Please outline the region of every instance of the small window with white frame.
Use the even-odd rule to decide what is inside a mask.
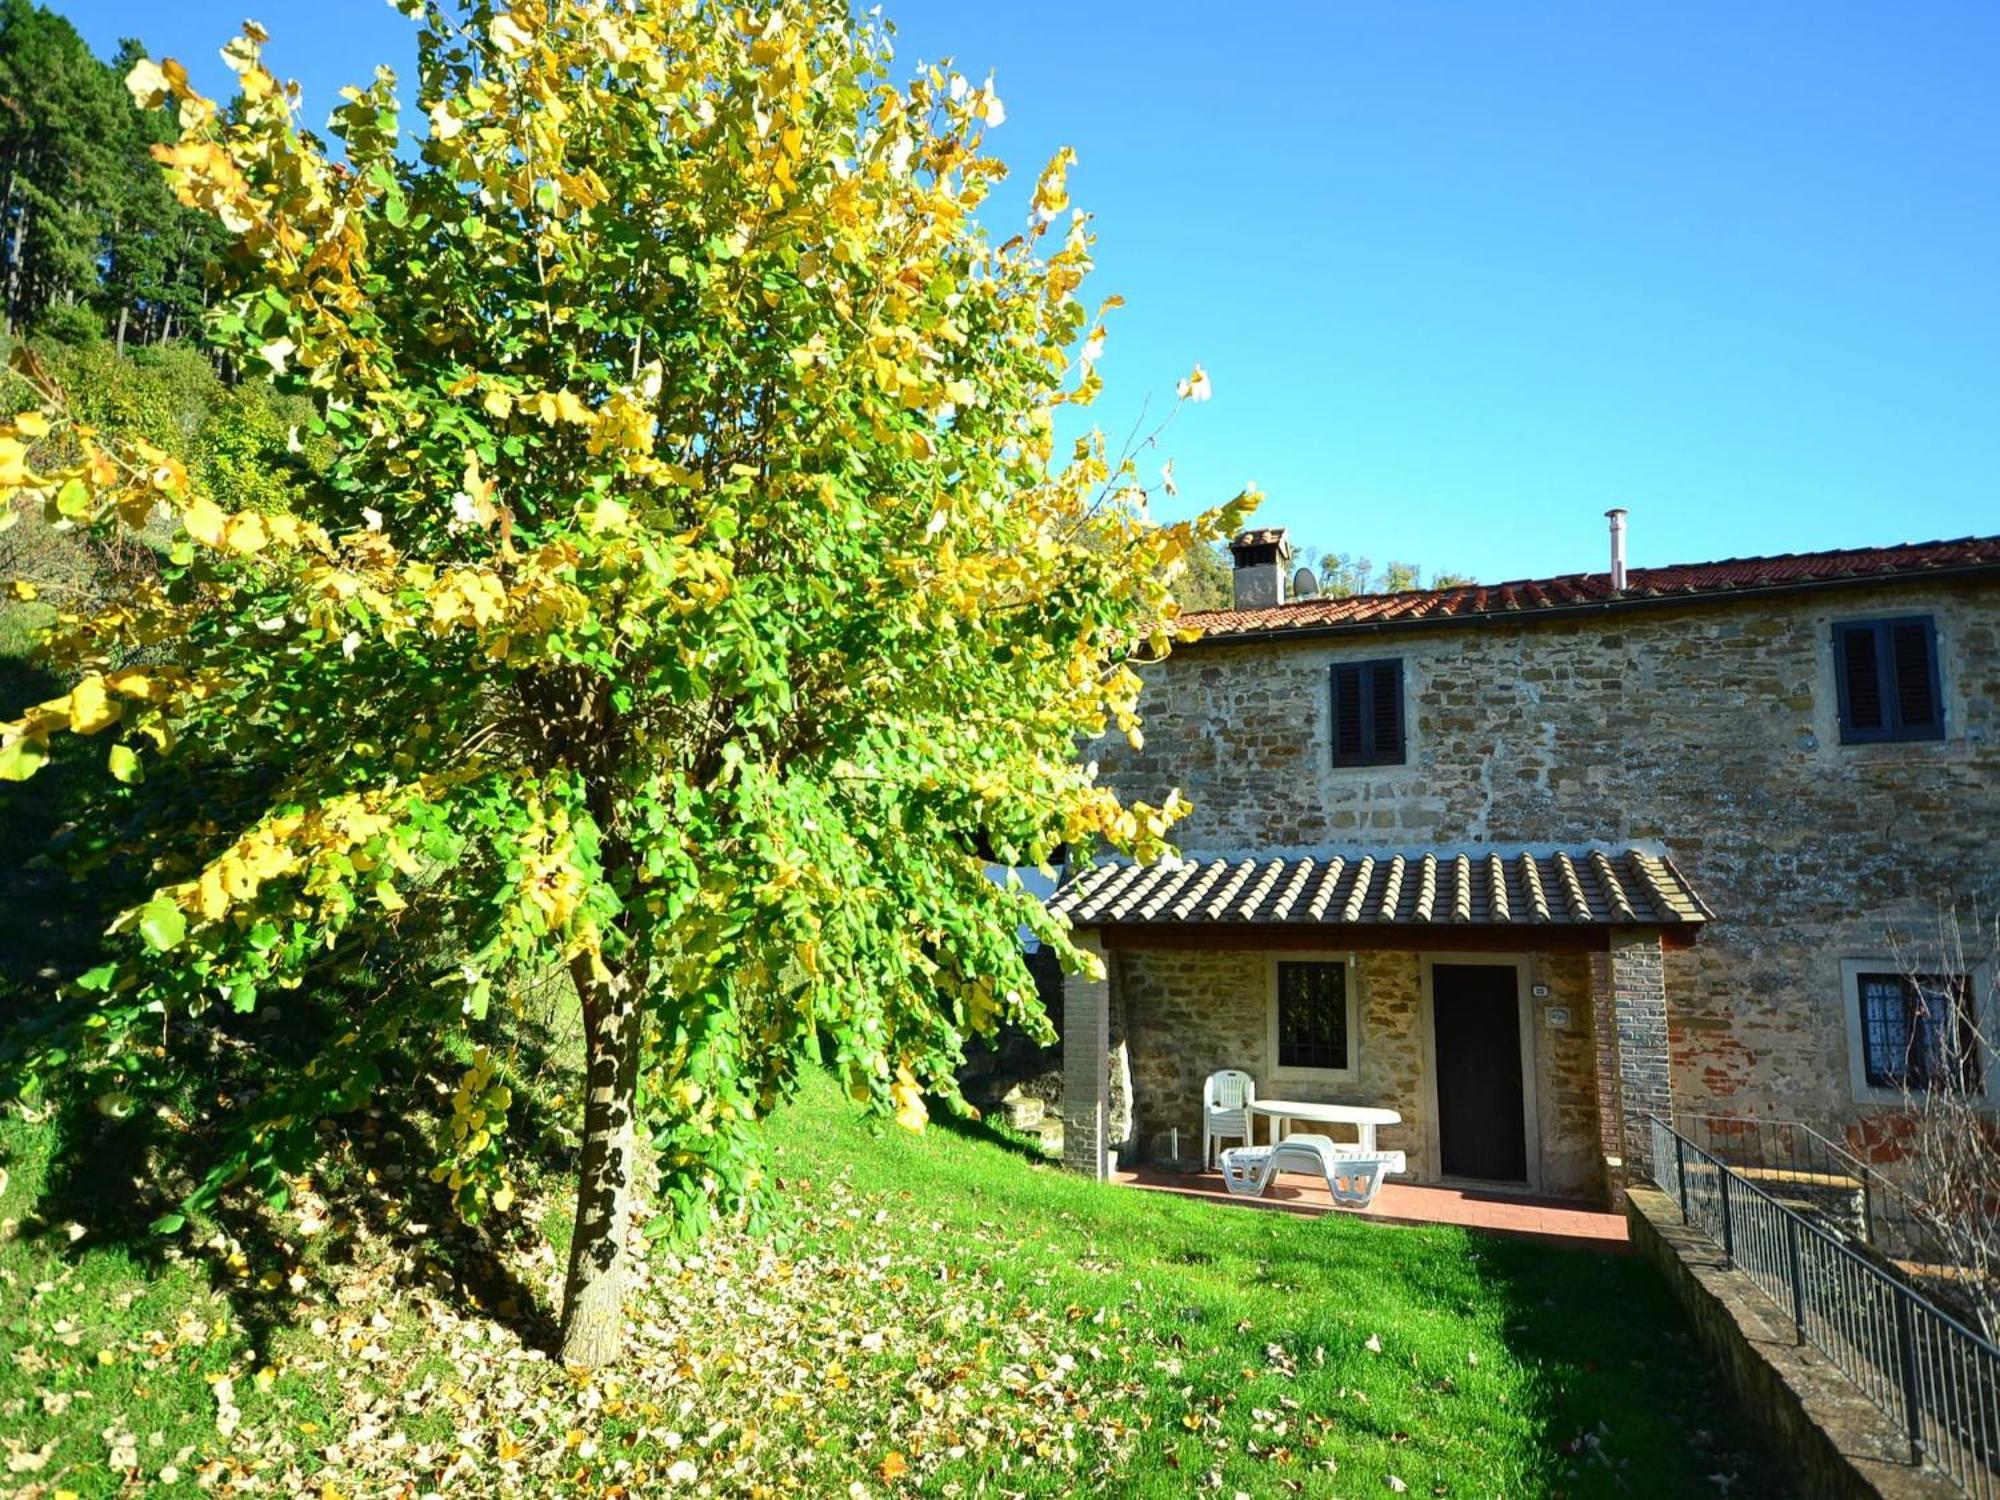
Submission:
[[[1352,977],[1346,956],[1304,955],[1273,959],[1269,1041],[1272,1066],[1277,1075],[1305,1079],[1341,1080],[1355,1075],[1357,1041]]]
[[[1884,1099],[1947,1089],[1977,1095],[1985,1090],[1985,1061],[1981,1054],[1977,993],[1972,976],[1961,973],[1912,973],[1892,963],[1850,959],[1842,963],[1852,1079],[1858,1099]]]

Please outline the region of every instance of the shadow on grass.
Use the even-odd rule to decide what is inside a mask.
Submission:
[[[362,1106],[319,1123],[316,1159],[299,1160],[344,1232],[305,1239],[243,1186],[229,1192],[200,1222],[168,1239],[150,1227],[179,1203],[226,1150],[229,1124],[269,1097],[273,1082],[325,1053],[384,994],[389,978],[422,965],[421,935],[372,956],[369,971],[315,981],[246,1016],[218,1006],[199,1018],[176,1016],[158,1058],[128,1050],[129,1080],[55,1067],[33,1103],[48,1127],[34,1134],[32,1174],[43,1182],[33,1218],[20,1231],[71,1261],[109,1247],[156,1271],[170,1251],[205,1262],[262,1358],[274,1333],[295,1321],[288,1273],[306,1259],[337,1274],[366,1256],[401,1260],[439,1296],[482,1307],[538,1349],[554,1346],[554,1318],[537,1293],[514,1278],[496,1234],[518,1226],[465,1227],[427,1169],[437,1159],[435,1102],[453,1090],[462,1061],[441,1053],[430,1036],[411,1039],[377,1059],[382,1076]],[[48,762],[31,782],[0,785],[0,913],[0,1057],[59,1030],[83,1002],[62,998],[63,987],[102,957],[102,934],[112,918],[151,887],[151,867],[127,851],[150,828],[229,820],[249,808],[276,772],[273,766],[153,763],[143,787],[120,787],[105,771],[109,736],[58,735]],[[572,1172],[576,1156],[535,1089],[517,1088],[513,1119],[516,1175]],[[522,1077],[565,1076],[574,1063],[546,1028],[508,1018],[507,1049]],[[0,650],[0,714],[59,695],[67,686],[44,667]],[[219,1232],[242,1245],[243,1262],[207,1248]]]
[[[5,938],[0,943],[0,1024],[6,1024],[33,995],[85,968],[96,949],[96,939],[117,907],[117,893],[100,884],[78,883],[58,858],[70,823],[88,812],[88,792],[101,769],[102,745],[64,734],[53,741],[50,761],[30,782],[0,783],[0,845],[8,854],[0,864],[0,912],[5,912]],[[0,716],[60,694],[64,686],[46,670],[16,658],[0,656]]]
[[[1504,1338],[1513,1357],[1541,1369],[1539,1421],[1547,1451],[1564,1455],[1572,1475],[1582,1479],[1603,1478],[1634,1494],[1658,1494],[1663,1480],[1648,1463],[1649,1455],[1676,1450],[1688,1452],[1719,1495],[1783,1497],[1796,1493],[1776,1457],[1733,1399],[1692,1335],[1681,1309],[1654,1267],[1637,1257],[1544,1247],[1527,1242],[1474,1235],[1466,1247],[1480,1281],[1504,1311]]]
[[[962,1139],[994,1147],[1032,1163],[1045,1166],[1054,1165],[1054,1159],[1045,1153],[1036,1140],[986,1115],[976,1118],[957,1115],[940,1108],[931,1117],[930,1124]]]
[[[378,1058],[382,1076],[363,1105],[319,1122],[313,1155],[299,1164],[324,1204],[328,1230],[307,1238],[245,1184],[230,1190],[189,1228],[164,1237],[150,1226],[177,1205],[227,1145],[226,1120],[255,1106],[273,1070],[289,1071],[324,1051],[349,1021],[367,985],[350,982],[320,991],[298,990],[287,1009],[180,1022],[175,1040],[176,1076],[141,1103],[75,1084],[43,1097],[53,1137],[34,1220],[23,1224],[23,1238],[44,1240],[69,1260],[115,1247],[140,1265],[158,1269],[170,1248],[206,1266],[212,1287],[226,1297],[260,1361],[270,1359],[273,1337],[312,1313],[287,1284],[293,1271],[306,1267],[319,1280],[338,1282],[384,1270],[460,1308],[476,1308],[511,1329],[531,1348],[552,1353],[558,1344],[554,1312],[539,1291],[516,1276],[506,1252],[525,1226],[497,1215],[478,1228],[459,1219],[447,1186],[430,1181],[440,1117],[423,1104],[451,1094],[462,1063],[451,1056],[405,1044]],[[515,1167],[521,1176],[568,1174],[576,1169],[575,1152],[525,1098],[517,1116]],[[524,1075],[555,1067],[546,1039],[532,1033],[512,1039]],[[215,1244],[218,1234],[242,1250],[239,1258]],[[67,1224],[84,1229],[71,1246]]]

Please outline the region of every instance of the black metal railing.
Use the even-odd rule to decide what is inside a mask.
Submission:
[[[1799,1341],[1815,1344],[1870,1400],[1902,1425],[1914,1463],[1933,1465],[1965,1493],[1987,1500],[2000,1498],[2000,1347],[1979,1336],[1917,1292],[1878,1257],[1858,1250],[1843,1237],[1788,1206],[1779,1196],[1663,1121],[1651,1119],[1652,1179],[1678,1202],[1687,1223],[1718,1243],[1729,1266],[1741,1271],[1794,1321]]]
[[[1952,1257],[1918,1203],[1881,1172],[1845,1147],[1798,1121],[1707,1116],[1676,1117],[1675,1128],[1696,1146],[1843,1240],[1857,1241],[1910,1269],[1946,1264]]]

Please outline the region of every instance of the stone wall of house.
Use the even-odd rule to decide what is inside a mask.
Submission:
[[[1144,702],[1145,749],[1109,737],[1093,750],[1111,784],[1152,801],[1177,786],[1195,805],[1178,838],[1189,853],[1261,853],[1303,849],[1658,840],[1718,914],[1697,946],[1665,953],[1675,1103],[1681,1111],[1780,1115],[1847,1130],[1864,1112],[1851,1085],[1841,959],[1888,956],[1896,931],[1933,934],[1941,906],[2000,911],[2000,585],[1974,580],[1903,583],[1554,619],[1395,630],[1308,640],[1191,646],[1154,670]],[[1937,621],[1948,738],[1932,743],[1841,745],[1831,639],[1834,621],[1929,613]],[[1394,768],[1335,768],[1329,750],[1329,667],[1393,655],[1404,661],[1409,763]],[[1224,966],[1249,1030],[1247,959],[1175,957],[1175,964]],[[1140,986],[1174,990],[1151,956],[1134,967]],[[1189,996],[1216,992],[1190,973]],[[1190,1001],[1159,1001],[1163,1018]]]
[[[1435,1138],[1425,1080],[1421,959],[1415,952],[1365,951],[1354,955],[1356,1078],[1349,1083],[1281,1077],[1276,1070],[1269,1029],[1274,954],[1255,951],[1121,948],[1111,952],[1112,1038],[1126,1040],[1132,1073],[1135,1139],[1144,1155],[1166,1156],[1168,1131],[1178,1128],[1181,1154],[1190,1160],[1200,1153],[1202,1085],[1209,1073],[1232,1067],[1251,1073],[1265,1097],[1390,1107],[1402,1114],[1402,1124],[1379,1131],[1380,1146],[1406,1152],[1412,1181],[1435,1181]],[[1550,1195],[1597,1199],[1604,1189],[1598,1122],[1589,956],[1577,951],[1527,956],[1524,986],[1547,985],[1547,999],[1522,998],[1534,1021],[1531,1067],[1540,1140],[1536,1186]],[[1567,1026],[1545,1024],[1550,1008],[1567,1010]]]
[[[1606,1191],[1598,1102],[1597,1057],[1590,954],[1573,951],[1529,955],[1529,981],[1548,986],[1548,999],[1528,999],[1535,1025],[1542,1191],[1554,1196],[1597,1199]],[[1567,1025],[1550,1025],[1550,1011],[1567,1012]]]

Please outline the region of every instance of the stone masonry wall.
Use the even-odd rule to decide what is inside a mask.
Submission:
[[[1697,945],[1663,955],[1675,1099],[1680,1111],[1802,1117],[1824,1128],[1849,1129],[1863,1113],[1850,1086],[1840,960],[1889,953],[1893,930],[1930,930],[1941,903],[2000,908],[1994,832],[2000,825],[2000,585],[1974,580],[1863,586],[1773,598],[1256,644],[1191,646],[1154,670],[1144,704],[1146,749],[1134,752],[1114,735],[1092,749],[1112,785],[1153,801],[1175,786],[1195,804],[1178,840],[1189,853],[1647,840],[1661,843],[1718,914]],[[1834,621],[1914,613],[1936,616],[1948,736],[1943,742],[1848,746],[1839,743],[1831,630]],[[1329,751],[1328,669],[1334,662],[1402,658],[1410,753],[1405,767],[1334,768]],[[1216,963],[1230,975],[1227,1004],[1242,1012],[1217,1044],[1251,1036],[1252,960],[1173,958],[1174,964]],[[1188,1000],[1159,999],[1160,1026],[1180,1024]],[[1172,990],[1149,955],[1134,983]],[[1213,975],[1186,974],[1194,993],[1214,997]]]
[[[1546,983],[1551,993],[1547,999],[1526,1001],[1535,1011],[1536,1071],[1539,1099],[1541,1190],[1553,1196],[1598,1199],[1607,1189],[1599,1127],[1595,1017],[1593,1013],[1590,954],[1566,951],[1530,956],[1530,982]],[[1547,1024],[1549,1009],[1567,1010],[1570,1022],[1563,1028]]]

